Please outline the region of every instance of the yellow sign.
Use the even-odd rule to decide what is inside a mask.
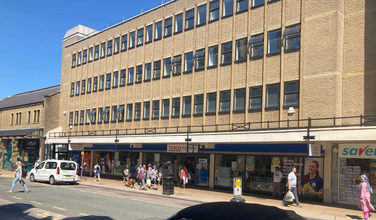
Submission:
[[[236,188],[240,188],[241,186],[241,180],[239,179],[237,179],[235,183]]]
[[[278,166],[276,165],[280,165],[280,159],[278,157],[274,157],[272,161],[273,165]]]
[[[24,161],[28,161],[28,157],[26,156],[24,156]]]
[[[81,151],[81,155],[83,156],[84,155],[84,151]]]

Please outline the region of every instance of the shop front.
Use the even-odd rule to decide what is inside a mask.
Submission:
[[[18,146],[19,150],[20,158],[22,165],[26,171],[30,171],[34,166],[34,165],[39,158],[39,151],[40,147],[39,143],[40,143],[39,139],[19,139],[18,142]]]
[[[369,182],[372,187],[376,187],[376,144],[340,144],[339,147],[339,194],[339,202],[341,203],[358,204],[359,201],[358,188],[360,181],[360,176],[364,174],[368,176]],[[371,196],[371,202],[374,203],[376,202],[376,198]]]

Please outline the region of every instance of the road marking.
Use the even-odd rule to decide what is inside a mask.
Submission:
[[[31,203],[33,203],[41,205],[42,203],[37,202],[35,201],[31,201]]]
[[[37,214],[35,215],[40,216],[44,218],[48,217],[48,214],[47,216],[43,214]]]
[[[78,214],[85,216],[90,216],[88,214],[80,213]]]
[[[17,199],[21,200],[22,198],[17,197],[13,196],[11,197]]]
[[[53,206],[52,205],[53,208],[61,210],[66,211],[66,209],[61,208]]]

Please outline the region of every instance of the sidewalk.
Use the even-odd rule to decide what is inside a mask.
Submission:
[[[291,210],[295,211],[298,214],[310,219],[321,220],[341,220],[362,219],[362,214],[361,210],[358,210],[356,206],[349,206],[338,204],[332,204],[316,203],[303,201],[302,204],[303,208],[295,207],[295,205],[291,205],[288,207],[281,206],[281,200],[274,200],[262,195],[250,195],[248,194],[243,196],[247,203],[255,203],[264,205],[275,206],[282,209]],[[84,185],[96,186],[106,188],[116,189],[160,196],[181,199],[199,202],[229,201],[233,197],[231,192],[221,192],[208,189],[187,188],[185,190],[178,187],[174,187],[174,195],[162,195],[163,190],[161,185],[158,190],[150,189],[146,191],[138,189],[138,183],[135,184],[135,190],[122,185],[122,180],[118,180],[108,179],[101,179],[101,182],[94,182],[92,177],[87,177],[85,181],[81,182],[79,179],[78,183]],[[0,177],[6,177],[13,178],[13,172],[1,170]]]

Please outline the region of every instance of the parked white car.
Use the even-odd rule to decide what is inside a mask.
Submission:
[[[78,180],[78,172],[79,168],[77,163],[73,161],[61,160],[47,160],[42,162],[39,166],[31,170],[29,176],[29,180],[32,182],[39,181],[43,181],[48,182],[53,185],[59,182],[65,182],[71,184],[75,184]]]

